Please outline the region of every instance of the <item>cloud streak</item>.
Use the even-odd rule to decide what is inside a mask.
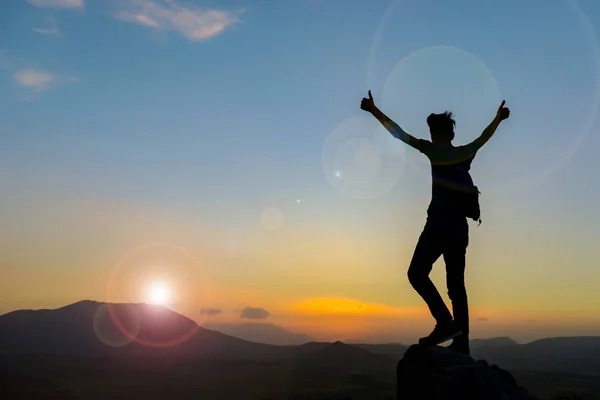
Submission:
[[[221,309],[213,308],[202,308],[200,312],[203,315],[209,315],[209,316],[221,314],[222,312],[222,310]]]
[[[39,28],[33,28],[34,31],[41,34],[46,35],[51,35],[56,36],[60,34],[60,31],[56,28],[45,29]]]
[[[193,8],[177,4],[174,0],[128,0],[123,3],[123,8],[116,13],[115,17],[124,22],[133,23],[158,30],[167,31],[175,31],[191,41],[203,41],[221,34],[229,27],[239,22],[238,15],[244,12],[240,10],[234,12],[223,10]]]
[[[37,7],[50,8],[84,8],[84,0],[26,0],[31,4]]]
[[[270,316],[269,312],[263,308],[262,308],[247,307],[243,309],[241,313],[240,318],[253,319],[257,320],[266,319]]]
[[[65,75],[56,75],[50,72],[34,68],[25,68],[16,71],[13,76],[13,80],[16,85],[26,89],[30,90],[30,94],[35,94],[43,92],[51,88],[67,84],[75,84],[79,82],[79,78]],[[29,96],[25,97],[31,100]]]

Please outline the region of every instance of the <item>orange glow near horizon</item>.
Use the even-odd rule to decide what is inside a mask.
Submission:
[[[301,300],[296,302],[291,305],[290,310],[294,313],[299,315],[322,316],[345,316],[349,317],[356,316],[364,317],[375,316],[412,316],[422,314],[422,307],[408,307],[396,308],[380,304],[364,302],[358,300],[347,298],[311,298]]]

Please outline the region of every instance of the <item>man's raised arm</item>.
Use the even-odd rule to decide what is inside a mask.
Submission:
[[[370,113],[396,138],[413,147],[419,149],[420,145],[420,141],[416,138],[407,133],[397,124],[376,107],[370,90],[368,93],[368,98],[363,98],[361,102],[361,109]]]
[[[510,111],[508,108],[504,107],[505,101],[503,100],[497,111],[497,113],[494,119],[484,130],[479,137],[472,142],[463,147],[470,153],[474,154],[482,147],[486,144],[493,135],[501,122],[509,117]]]

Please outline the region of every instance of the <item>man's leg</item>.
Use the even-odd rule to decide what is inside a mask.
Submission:
[[[443,237],[441,229],[428,221],[420,237],[414,252],[413,257],[408,272],[408,278],[412,286],[427,304],[432,315],[436,321],[436,329],[426,338],[422,338],[419,342],[429,342],[432,344],[437,344],[449,339],[456,335],[455,328],[452,319],[452,315],[443,300],[435,286],[429,277],[433,265],[443,252]]]
[[[468,244],[468,222],[465,220],[463,225],[462,221],[456,225],[452,235],[453,239],[448,242],[448,246],[444,251],[443,255],[446,266],[446,274],[448,293],[452,303],[453,314],[455,322],[463,334],[455,338],[451,348],[469,354],[469,328],[468,299],[466,291],[465,282],[466,252]]]

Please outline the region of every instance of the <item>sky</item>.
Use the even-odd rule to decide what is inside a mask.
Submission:
[[[0,3],[0,314],[19,309],[57,308],[83,299],[116,302],[162,301],[201,324],[231,328],[232,324],[266,323],[319,340],[409,343],[429,333],[434,323],[424,303],[409,284],[406,272],[425,218],[431,192],[428,159],[394,139],[358,106],[370,89],[377,105],[411,134],[427,139],[426,115],[451,110],[456,114],[456,144],[474,140],[493,118],[502,99],[512,114],[473,161],[471,175],[481,191],[482,225],[471,222],[466,277],[470,306],[472,337],[509,336],[520,342],[553,336],[600,335],[599,267],[600,205],[599,111],[600,89],[600,3],[593,0],[534,0],[426,2],[414,0],[340,1],[332,0],[229,1],[187,0],[7,0]],[[447,301],[444,265],[440,258],[430,275]]]

